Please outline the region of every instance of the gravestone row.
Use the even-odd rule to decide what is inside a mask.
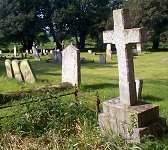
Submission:
[[[26,59],[25,59],[21,61],[16,60],[16,59],[11,62],[10,59],[6,59],[5,62],[6,72],[8,77],[11,78],[15,78],[19,81],[25,81],[29,83],[34,83],[36,82],[36,78],[34,73],[33,72],[30,64],[28,60]]]

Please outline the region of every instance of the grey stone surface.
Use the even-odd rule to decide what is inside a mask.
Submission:
[[[6,59],[5,62],[6,71],[7,75],[9,78],[13,78],[14,76],[13,72],[12,65],[11,61],[8,59]]]
[[[106,63],[106,54],[100,54],[99,57],[100,60],[99,63]]]
[[[36,77],[32,70],[32,68],[30,62],[26,59],[25,59],[21,61],[20,65],[20,69],[23,77],[26,82],[31,83],[35,83],[36,81]]]
[[[62,55],[61,51],[55,50],[53,52],[53,60],[56,62],[62,62]]]
[[[109,130],[113,129],[111,130],[116,134],[120,133],[122,135],[127,139],[133,139],[139,142],[142,136],[146,134],[159,134],[163,133],[165,125],[166,124],[165,119],[159,117],[159,107],[156,105],[144,102],[145,101],[138,101],[137,105],[135,106],[125,106],[121,104],[119,99],[112,99],[114,100],[110,100],[103,103],[103,113],[99,114],[99,125],[100,125],[102,129]]]
[[[20,69],[20,62],[17,60],[12,60],[12,66],[15,78],[19,81],[23,81],[23,79]]]
[[[72,84],[74,87],[75,85],[78,86],[81,82],[81,76],[80,59],[80,52],[77,48],[72,45],[69,45],[68,47],[63,50],[62,57],[62,82],[68,82]]]

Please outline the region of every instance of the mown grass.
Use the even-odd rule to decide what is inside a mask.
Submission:
[[[160,141],[152,139],[145,139],[145,143],[141,145],[134,143],[128,143],[120,137],[115,137],[112,135],[110,136],[114,138],[110,138],[100,134],[97,129],[96,123],[96,116],[91,113],[87,114],[88,110],[79,105],[81,111],[79,114],[73,115],[75,107],[73,108],[70,116],[70,120],[72,124],[75,119],[77,128],[76,130],[70,134],[65,134],[65,137],[57,132],[53,131],[53,128],[49,128],[42,134],[37,136],[39,138],[31,137],[35,139],[33,143],[34,149],[45,147],[46,148],[48,143],[48,148],[63,149],[123,149],[165,149],[168,145],[168,138],[166,134]],[[160,107],[160,115],[168,120],[168,109],[167,111],[168,103],[168,52],[157,52],[153,53],[149,52],[145,52],[138,56],[134,56],[135,76],[137,78],[142,78],[144,81],[142,96],[142,99],[159,105]],[[91,96],[94,96],[98,90],[100,96],[101,102],[105,101],[118,96],[118,77],[117,58],[115,54],[112,60],[108,60],[106,64],[101,64],[97,61],[99,60],[98,55],[90,55],[87,53],[81,53],[81,57],[85,57],[87,59],[94,60],[94,63],[81,63],[82,82],[81,87],[80,85],[79,90]],[[14,79],[10,79],[6,77],[4,64],[4,60],[0,60],[0,93],[4,93],[12,91],[18,91],[24,89],[31,88],[43,85],[57,84],[61,82],[61,63],[45,63],[46,56],[39,63],[30,58],[31,63],[38,80],[35,84],[31,85],[26,83],[20,83]],[[19,140],[15,133],[9,131],[4,133],[5,134],[4,138],[1,138],[1,145],[5,145],[10,146],[7,142],[13,139],[13,143],[13,147],[16,146],[16,149],[20,149],[16,145],[18,141],[23,148],[27,143],[27,147],[32,148],[30,144],[32,139],[26,137],[27,142],[24,146],[25,139],[21,136]],[[33,112],[32,110],[32,114],[36,115],[36,121],[42,121],[43,117],[39,117],[41,112]],[[59,111],[66,113],[68,105],[64,107],[65,111],[61,106]],[[22,126],[26,126],[29,124],[25,124],[24,119],[22,120],[18,120],[18,122],[23,122]],[[30,132],[36,133],[38,130],[36,131],[28,126]],[[32,125],[34,120],[32,118],[28,123]],[[8,110],[3,110],[3,114],[8,114]],[[18,124],[16,122],[14,130],[17,130]],[[68,98],[63,100],[63,102],[70,100],[72,98]],[[68,130],[72,127],[70,126],[64,129],[70,131]],[[5,126],[12,128],[11,124]],[[48,111],[47,111],[42,112],[47,115]],[[60,118],[64,118],[64,115],[60,115]],[[67,124],[65,119],[63,123]],[[62,129],[56,131],[62,132]],[[45,108],[44,105],[40,107]],[[93,118],[89,118],[90,115]],[[4,121],[5,123],[9,121]],[[19,132],[23,130],[18,130]],[[47,141],[45,144],[45,139]],[[50,123],[54,123],[53,121]]]

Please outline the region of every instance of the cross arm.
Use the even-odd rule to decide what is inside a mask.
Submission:
[[[124,33],[125,35],[125,42],[126,44],[131,43],[146,43],[147,41],[146,29],[144,28],[134,28],[132,29],[125,29]]]
[[[114,30],[110,30],[106,31],[103,31],[103,43],[115,44],[114,39]]]

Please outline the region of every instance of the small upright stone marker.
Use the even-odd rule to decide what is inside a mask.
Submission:
[[[144,101],[137,100],[136,87],[134,73],[133,56],[130,43],[141,43],[145,39],[146,39],[144,31],[142,28],[136,28],[130,29],[129,11],[126,9],[113,10],[114,26],[114,31],[103,31],[103,37],[104,43],[111,43],[115,44],[117,51],[118,60],[119,78],[119,91],[120,97],[115,99],[103,102],[103,113],[99,114],[99,125],[104,129],[111,129],[115,133],[123,135],[126,139],[133,139],[140,142],[140,138],[145,134],[151,134],[158,135],[164,131],[165,123],[165,119],[159,117],[159,107],[156,105],[148,103]]]
[[[137,43],[136,45],[137,53],[138,55],[142,53],[142,43]]]
[[[12,60],[12,66],[15,78],[20,81],[23,81],[22,75],[20,70],[20,66],[18,65],[20,65],[18,60]]]
[[[6,71],[7,75],[9,78],[13,78],[14,76],[13,72],[12,65],[11,61],[8,59],[6,59],[5,62]]]
[[[36,48],[35,43],[33,43],[32,49],[34,57],[36,60],[40,61],[40,57]]]
[[[111,59],[110,60],[112,59],[112,55],[111,44],[107,44],[106,49],[106,55],[107,59]]]
[[[106,63],[106,54],[100,54],[99,57],[100,60],[99,63]]]
[[[77,48],[72,45],[69,45],[68,47],[63,50],[62,57],[62,82],[68,82],[72,84],[74,86],[76,85],[77,86],[79,85],[81,81],[81,77],[80,62],[80,52]]]
[[[15,44],[14,46],[14,57],[18,56],[17,55],[17,49]]]
[[[36,82],[36,78],[34,72],[33,74],[32,68],[28,60],[26,59],[25,59],[21,61],[20,65],[20,69],[23,77],[26,82],[31,83],[35,83]]]
[[[143,84],[143,80],[141,79],[135,79],[136,85],[137,98],[140,99],[141,99],[141,96]]]

